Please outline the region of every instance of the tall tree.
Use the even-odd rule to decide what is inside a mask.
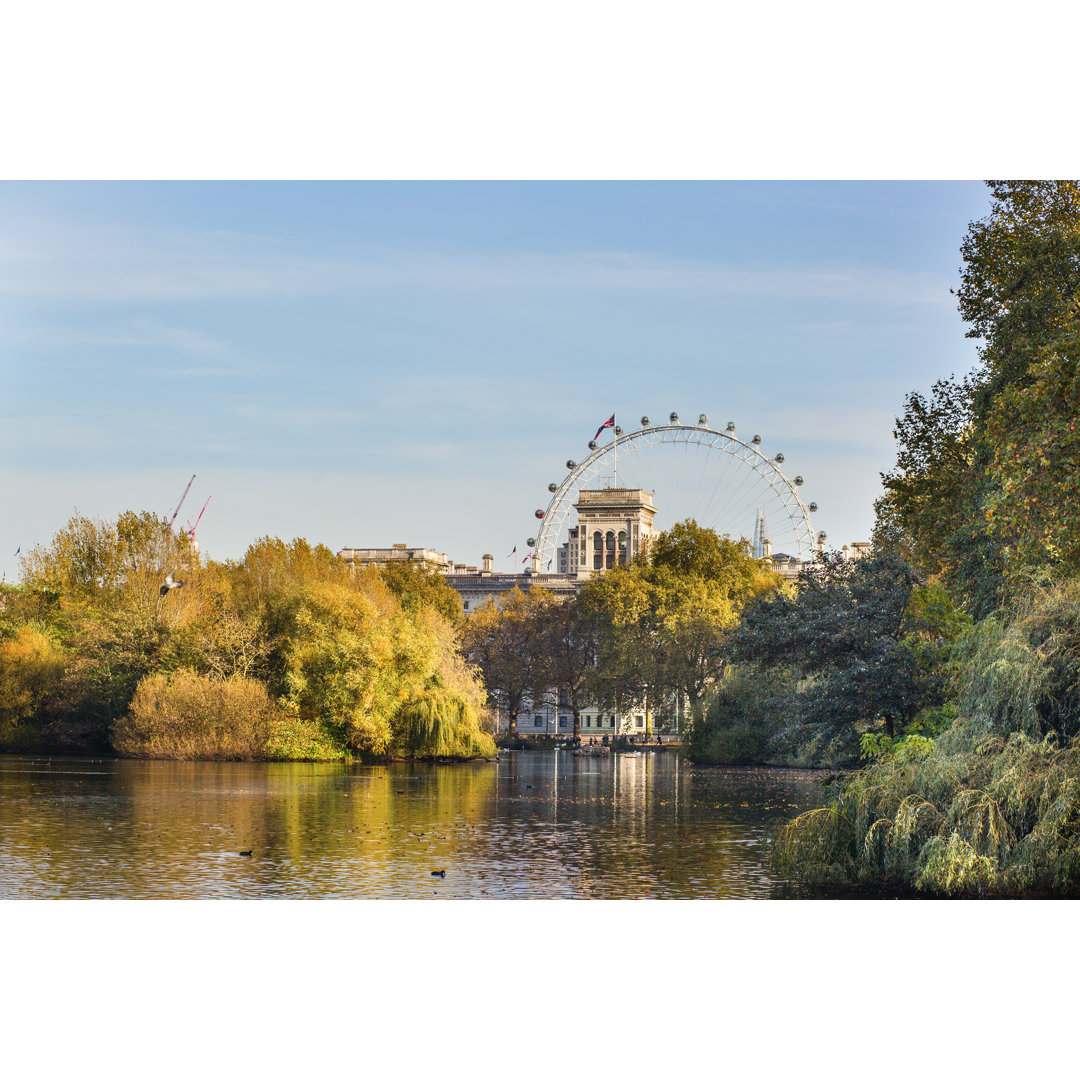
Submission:
[[[593,611],[579,593],[575,598],[550,603],[542,613],[538,623],[539,630],[537,643],[540,672],[539,681],[551,692],[557,709],[564,703],[572,712],[574,737],[580,734],[580,717],[582,709],[595,701],[592,693],[599,643],[599,627]]]
[[[877,542],[911,558],[923,573],[940,574],[977,617],[991,612],[1042,568],[1071,565],[1080,555],[1080,514],[1077,510],[1080,439],[1074,424],[1080,396],[1077,368],[1080,354],[1080,188],[1075,181],[990,181],[992,207],[987,218],[971,223],[963,243],[959,310],[969,324],[968,336],[980,339],[981,368],[963,380],[937,382],[929,400],[912,393],[897,427],[898,466],[883,477],[885,494],[878,503]]]
[[[516,587],[500,600],[491,600],[477,608],[464,622],[460,630],[461,648],[466,658],[480,669],[488,693],[507,714],[509,734],[516,735],[517,719],[525,701],[539,699],[547,688],[540,660],[545,619],[558,600],[546,590],[535,588],[524,592]]]

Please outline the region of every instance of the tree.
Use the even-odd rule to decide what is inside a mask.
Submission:
[[[752,556],[749,542],[721,536],[689,519],[658,535],[649,547],[644,560],[591,579],[580,594],[599,630],[599,654],[592,685],[601,703],[618,708],[627,698],[645,705],[647,732],[650,728],[651,711],[659,702],[684,696],[695,712],[707,689],[721,676],[725,665],[724,636],[737,622],[739,612],[748,600],[776,587],[780,578],[766,565]]]
[[[454,625],[459,625],[463,618],[463,606],[459,593],[449,585],[441,573],[416,563],[394,562],[380,567],[375,571],[380,574],[392,593],[397,597],[406,614],[414,615],[422,605],[432,608]]]
[[[32,589],[45,589],[75,600],[103,599],[113,607],[122,607],[146,620],[175,625],[183,621],[197,605],[194,587],[172,591],[180,594],[161,597],[160,586],[166,574],[181,567],[190,573],[199,563],[185,533],[174,532],[150,511],[138,513],[129,510],[120,514],[116,522],[89,519],[76,512],[47,546],[37,546],[21,558],[23,582]]]
[[[971,467],[974,455],[972,420],[972,400],[977,386],[970,375],[958,381],[955,376],[934,383],[929,399],[915,391],[906,396],[904,414],[895,421],[894,438],[898,445],[896,467],[881,476],[885,494],[876,503],[875,549],[888,545],[896,554],[908,557],[925,574],[941,573],[950,563],[953,554],[949,542],[953,533],[969,522],[972,480]]]
[[[882,477],[886,494],[877,502],[876,542],[910,558],[922,573],[940,575],[978,618],[990,613],[1045,567],[1070,565],[1080,553],[1072,538],[1080,532],[1075,465],[1080,464],[1080,438],[1074,426],[1080,391],[1076,374],[1080,349],[1080,189],[1075,181],[990,181],[992,204],[988,217],[971,223],[963,243],[959,310],[969,325],[968,336],[980,339],[981,369],[959,382],[953,379],[935,384],[929,400],[912,393],[896,429],[898,456],[896,468]]]
[[[920,654],[910,633],[926,634],[926,612],[921,607],[917,626],[908,618],[910,601],[919,579],[910,566],[890,555],[874,555],[851,561],[828,555],[801,573],[795,597],[779,592],[748,605],[732,643],[735,659],[767,669],[794,669],[804,681],[789,703],[805,722],[847,729],[857,722],[882,722],[889,737],[927,705],[940,701],[943,691],[943,671],[920,663]]]
[[[480,669],[488,692],[508,715],[509,735],[516,734],[517,718],[526,699],[536,700],[546,688],[540,664],[542,630],[547,612],[560,601],[544,589],[532,588],[525,592],[516,587],[499,601],[491,600],[477,608],[460,628],[461,649],[466,658]]]
[[[0,727],[13,726],[32,716],[41,709],[61,678],[64,668],[64,657],[62,651],[53,640],[38,627],[28,624],[22,626],[9,638],[0,641]]]
[[[559,707],[564,700],[572,712],[574,737],[580,736],[580,712],[586,705],[592,703],[593,675],[596,665],[599,640],[599,628],[594,612],[579,593],[575,598],[551,603],[539,614],[537,639],[538,659],[538,683],[553,692],[555,706]]]
[[[736,608],[740,608],[752,597],[773,588],[779,579],[770,569],[752,555],[751,545],[746,539],[733,540],[730,536],[717,534],[715,530],[701,526],[693,519],[688,519],[659,534],[651,541],[646,552],[646,562],[652,567],[669,570],[681,579],[701,578],[718,586]]]

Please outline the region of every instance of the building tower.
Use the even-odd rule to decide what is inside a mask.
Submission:
[[[753,558],[761,559],[771,556],[771,544],[769,540],[766,516],[763,508],[759,506],[757,510],[757,515],[754,532],[753,545]]]
[[[574,507],[578,514],[577,528],[571,530],[564,561],[560,556],[560,568],[565,564],[566,572],[582,580],[598,572],[629,563],[643,552],[653,532],[653,520],[656,514],[651,493],[641,489],[609,488],[598,490],[581,490]]]

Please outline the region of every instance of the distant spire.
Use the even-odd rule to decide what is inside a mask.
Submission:
[[[769,538],[766,516],[763,508],[759,506],[757,510],[757,517],[754,531],[753,548],[753,553],[754,557],[760,559],[766,557],[766,544]]]

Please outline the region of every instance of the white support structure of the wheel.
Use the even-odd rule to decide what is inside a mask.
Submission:
[[[687,444],[725,452],[764,478],[788,515],[799,549],[791,554],[803,560],[811,559],[815,551],[814,532],[808,507],[801,499],[794,483],[784,474],[777,461],[764,455],[756,445],[744,442],[731,432],[716,430],[705,425],[674,422],[647,426],[617,435],[611,442],[599,447],[570,471],[553,495],[544,514],[535,543],[531,566],[534,572],[554,558],[556,545],[568,521],[579,491],[585,488],[605,470],[611,471],[615,459],[655,446],[666,444]]]

